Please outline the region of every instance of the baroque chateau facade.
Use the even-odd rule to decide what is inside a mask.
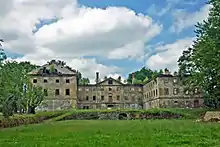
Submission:
[[[150,81],[144,85],[140,84],[125,84],[120,81],[120,78],[116,80],[110,77],[100,81],[99,74],[100,73],[96,72],[96,84],[81,85],[77,83],[77,72],[68,67],[63,64],[52,60],[52,62],[48,63],[37,69],[29,73],[30,79],[34,85],[42,87],[44,90],[45,95],[45,99],[42,104],[38,109],[43,110],[49,110],[72,109],[74,108],[79,109],[138,109],[161,108],[176,108],[174,107],[183,108],[192,108],[199,107],[203,106],[203,99],[199,89],[194,89],[194,91],[190,92],[184,88],[182,82],[178,76],[172,75],[166,72],[167,73],[162,74],[155,79]]]

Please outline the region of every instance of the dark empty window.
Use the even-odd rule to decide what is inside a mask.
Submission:
[[[83,109],[89,109],[89,106],[83,106]]]
[[[68,79],[66,79],[66,83],[70,83],[70,80]]]
[[[102,95],[101,98],[101,100],[104,100],[104,95]]]
[[[119,101],[120,100],[120,96],[118,94],[117,96],[117,100]]]
[[[93,96],[93,101],[97,100],[96,99],[96,96]]]
[[[37,83],[37,79],[33,79],[33,83]]]
[[[168,88],[164,88],[164,93],[165,95],[169,95],[169,89]]]
[[[111,84],[109,85],[113,84],[113,80],[111,79],[109,79],[108,82],[108,84]]]
[[[56,79],[56,83],[59,83],[59,79]]]
[[[66,95],[70,95],[70,89],[66,89]]]
[[[55,91],[55,95],[60,95],[59,89],[56,89]]]
[[[48,96],[48,92],[47,89],[44,89],[44,95],[47,96]]]
[[[126,100],[128,100],[128,97],[126,96],[123,98]]]
[[[109,91],[112,91],[112,88],[109,88]]]
[[[44,79],[44,83],[47,83],[48,82],[47,79]]]
[[[89,96],[86,96],[86,100],[88,101],[89,100]]]

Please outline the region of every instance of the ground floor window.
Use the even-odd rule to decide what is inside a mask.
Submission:
[[[89,109],[89,106],[83,106],[83,109]]]

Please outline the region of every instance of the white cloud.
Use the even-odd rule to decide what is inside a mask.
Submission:
[[[150,68],[151,69],[163,69],[167,68],[171,70],[172,71],[177,71],[178,67],[177,66],[177,62],[183,51],[192,45],[193,41],[196,38],[183,38],[185,39],[177,40],[176,42],[169,44],[160,45],[156,47],[156,51],[158,51],[159,52],[155,54],[151,56],[150,56],[146,62],[146,66]]]
[[[181,10],[176,10],[173,14],[175,21],[174,19],[174,24],[172,25],[170,29],[172,33],[173,32],[178,33],[182,31],[186,28],[192,27],[193,26],[198,22],[200,22],[208,18],[209,10],[211,7],[211,5],[207,4],[206,4],[197,11],[193,13],[187,12],[183,9]]]
[[[144,44],[161,32],[162,26],[155,23],[153,21],[150,17],[140,14],[136,14],[134,11],[124,7],[109,7],[105,9],[82,7],[79,6],[76,0],[43,0],[39,1],[33,0],[8,0],[6,1],[1,1],[0,5],[4,7],[0,11],[0,35],[5,41],[4,45],[7,50],[15,53],[24,54],[24,57],[16,60],[28,60],[40,64],[52,59],[62,59],[72,66],[82,70],[84,75],[92,78],[92,75],[95,70],[100,70],[104,75],[113,73],[118,71],[119,69],[113,66],[109,67],[99,63],[94,59],[83,59],[82,56],[99,56],[114,59],[138,59],[142,58],[144,51]],[[58,21],[41,27],[35,34],[31,32],[36,29],[35,24],[39,23],[39,19],[51,19],[55,17],[58,18]]]

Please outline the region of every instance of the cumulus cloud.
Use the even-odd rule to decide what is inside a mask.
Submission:
[[[61,59],[74,68],[81,70],[84,75],[93,78],[93,74],[95,70],[102,72],[102,75],[106,75],[121,71],[118,67],[112,66],[106,66],[99,63],[94,59],[86,59],[80,57],[87,56],[104,57],[108,59],[141,59],[144,53],[144,44],[161,32],[162,26],[156,23],[149,17],[142,14],[136,14],[134,11],[124,7],[108,7],[104,9],[96,8],[91,8],[84,6],[79,6],[76,0],[42,0],[38,1],[34,0],[9,0],[5,1],[1,1],[0,5],[5,7],[0,10],[0,35],[5,41],[5,47],[8,51],[24,55],[24,57],[16,59],[19,61],[24,60],[28,60],[38,64],[42,64],[51,59]],[[58,20],[50,24],[44,25],[40,28],[36,28],[36,24],[39,24],[40,20],[48,20],[56,18]]]
[[[159,45],[155,48],[157,52],[157,53],[153,54],[155,55],[150,56],[146,62],[146,66],[150,68],[150,69],[154,69],[158,70],[159,69],[163,69],[167,68],[172,71],[176,71],[178,69],[177,64],[177,62],[183,51],[192,45],[193,41],[196,38],[183,38],[185,39],[177,40],[176,42],[169,44],[165,44]]]
[[[209,14],[209,10],[211,7],[211,5],[207,4],[206,4],[197,11],[193,13],[187,12],[183,9],[175,10],[177,11],[173,12],[174,22],[170,29],[171,32],[179,33],[185,29],[193,26],[198,22],[202,22],[202,21],[207,19]]]

